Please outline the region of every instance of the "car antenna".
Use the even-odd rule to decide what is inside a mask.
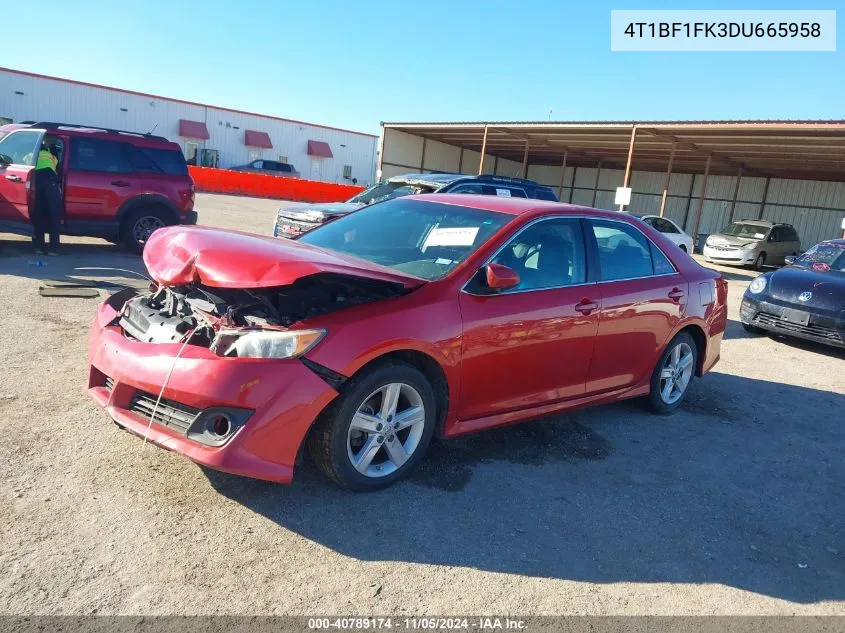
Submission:
[[[147,135],[152,135],[155,130],[157,129],[158,123],[156,123],[150,131],[150,132],[147,133]]]

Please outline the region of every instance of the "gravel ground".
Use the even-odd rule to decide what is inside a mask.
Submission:
[[[209,472],[174,454],[149,446],[115,426],[86,395],[86,339],[96,299],[40,297],[38,279],[92,274],[72,271],[75,266],[141,267],[141,261],[100,240],[68,237],[64,255],[38,268],[23,238],[0,235],[0,351],[5,360],[0,378],[0,497],[3,501],[0,537],[0,614],[700,614],[845,614],[845,416],[845,354],[813,345],[745,334],[738,322],[738,304],[752,273],[729,268],[731,321],[716,370],[695,383],[682,410],[670,417],[650,416],[634,402],[607,406],[437,444],[414,479],[377,494],[357,495],[334,488],[306,462],[288,487]],[[267,233],[277,202],[200,194],[197,203],[202,223]]]

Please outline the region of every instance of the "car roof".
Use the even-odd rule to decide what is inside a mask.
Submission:
[[[179,145],[162,136],[101,127],[52,122],[38,122],[24,121],[26,122],[8,124],[0,127],[0,131],[9,132],[27,128],[44,129],[49,134],[62,134],[84,136],[95,136],[109,140],[117,140],[149,147],[165,147],[179,149]]]
[[[834,239],[824,240],[819,244],[829,244],[841,247],[845,247],[845,239],[841,238]]]
[[[439,193],[414,195],[412,199],[503,213],[515,216],[530,214],[539,215],[547,214],[564,215],[584,215],[595,217],[617,218],[621,216],[630,218],[629,214],[564,203],[525,198],[486,195]]]
[[[422,184],[440,187],[462,180],[525,186],[549,189],[546,185],[542,185],[534,181],[520,178],[487,174],[475,175],[461,174],[449,172],[429,172],[423,173],[406,174],[394,176],[388,179],[389,182],[398,183],[406,182],[410,184]]]

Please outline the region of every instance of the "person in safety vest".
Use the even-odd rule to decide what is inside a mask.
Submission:
[[[34,174],[35,196],[35,207],[32,214],[34,248],[37,254],[45,254],[45,233],[49,233],[50,237],[48,255],[58,255],[60,242],[60,229],[63,212],[63,198],[60,186],[60,180],[57,173],[58,159],[56,155],[57,151],[51,141],[45,138],[37,156]]]

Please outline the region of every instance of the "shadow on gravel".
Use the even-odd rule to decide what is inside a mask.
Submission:
[[[0,273],[24,278],[65,282],[77,282],[81,280],[98,280],[103,288],[113,288],[115,283],[141,279],[135,275],[117,270],[76,270],[80,268],[100,267],[131,270],[146,275],[146,269],[140,256],[129,253],[123,247],[105,242],[99,243],[62,243],[60,256],[34,255],[31,242],[23,240],[0,240]]]
[[[285,487],[205,470],[213,488],[284,528],[349,557],[475,568],[488,571],[591,582],[717,583],[801,603],[845,599],[845,429],[842,425],[842,394],[716,373],[696,382],[682,409],[670,417],[655,416],[628,402],[437,443],[412,479],[381,492],[357,494],[337,489],[307,462],[297,469],[295,484]]]

